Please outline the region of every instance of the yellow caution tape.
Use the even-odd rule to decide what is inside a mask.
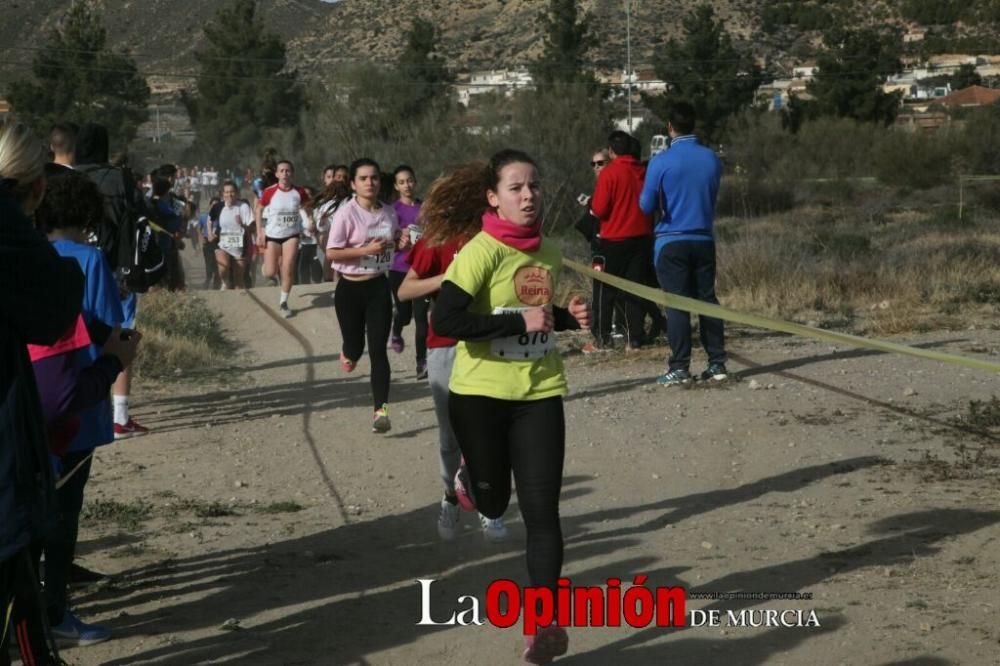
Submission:
[[[828,342],[890,353],[901,354],[981,370],[1000,372],[1000,363],[971,358],[843,333],[836,332],[767,317],[739,312],[717,305],[673,294],[602,272],[565,258],[563,264],[578,273],[603,282],[634,295],[666,307],[717,318],[758,328],[782,332]]]

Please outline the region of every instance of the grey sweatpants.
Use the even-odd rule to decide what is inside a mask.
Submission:
[[[461,455],[457,439],[451,426],[448,409],[449,395],[449,384],[456,353],[456,346],[428,349],[427,362],[428,378],[439,427],[440,453],[440,467],[442,479],[449,494],[454,494],[454,479],[460,465]]]

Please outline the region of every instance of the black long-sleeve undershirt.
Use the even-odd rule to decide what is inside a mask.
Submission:
[[[473,301],[472,296],[450,281],[445,281],[437,298],[432,313],[432,324],[435,332],[440,335],[464,341],[479,342],[500,338],[520,335],[526,332],[523,315],[517,314],[478,314],[468,310]],[[579,323],[565,308],[553,307],[555,331],[579,329]]]

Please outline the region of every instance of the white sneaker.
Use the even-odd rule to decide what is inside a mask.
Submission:
[[[506,540],[509,536],[508,531],[501,518],[491,519],[479,513],[481,523],[484,536],[488,541],[495,542],[500,542]]]
[[[442,498],[440,505],[440,511],[437,523],[437,528],[439,536],[442,540],[449,541],[454,540],[460,516],[460,509],[457,504],[453,504]]]

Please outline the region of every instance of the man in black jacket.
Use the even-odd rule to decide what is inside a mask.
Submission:
[[[25,215],[21,201],[11,193],[8,182],[0,182],[0,296],[0,608],[4,617],[13,599],[14,610],[11,623],[0,626],[0,664],[10,662],[7,647],[11,632],[16,632],[22,651],[39,664],[57,663],[55,655],[46,650],[39,622],[32,615],[38,613],[39,591],[29,547],[41,538],[55,515],[54,492],[45,425],[26,344],[53,345],[79,316],[83,297],[83,276],[74,260],[61,258]],[[44,178],[34,185],[44,191]]]

